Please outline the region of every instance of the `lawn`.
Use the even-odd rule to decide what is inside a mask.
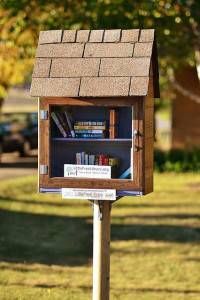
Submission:
[[[191,174],[155,174],[155,193],[142,198],[127,197],[116,202],[112,209],[111,276],[111,300],[117,299],[122,300],[200,300],[200,175]],[[44,300],[48,299],[55,300],[80,300],[91,299],[91,285],[92,271],[91,267],[92,253],[92,205],[86,201],[70,201],[62,200],[57,196],[35,194],[37,178],[28,177],[5,181],[1,181],[0,186],[0,300]]]

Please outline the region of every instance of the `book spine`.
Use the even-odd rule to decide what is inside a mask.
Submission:
[[[56,114],[58,118],[59,119],[62,126],[67,134],[68,137],[71,137],[71,134],[67,124],[66,123],[65,119],[64,118],[64,114],[61,112],[56,112]]]
[[[119,159],[117,158],[109,158],[109,165],[112,166],[118,166],[119,164]]]
[[[89,157],[89,165],[94,165],[95,163],[95,155],[90,154]]]
[[[110,109],[110,113],[109,111],[110,116],[109,131],[109,138],[111,139],[115,139],[117,136],[117,121],[118,117],[117,114],[116,109]]]
[[[76,153],[76,164],[80,165],[81,163],[81,153]]]
[[[85,161],[85,152],[81,152],[81,164],[84,165]]]
[[[52,118],[57,127],[63,136],[64,137],[66,138],[67,136],[67,134],[65,130],[61,124],[60,120],[59,119],[55,113],[56,112],[52,112],[51,115]]]
[[[75,121],[74,125],[77,126],[106,126],[106,121]]]
[[[74,138],[75,137],[75,133],[70,119],[69,115],[67,111],[64,111],[65,118],[66,118],[69,129],[72,137]]]
[[[101,139],[99,138],[105,138],[105,135],[103,134],[86,134],[88,133],[82,134],[77,134],[76,132],[75,137],[78,138],[94,138],[99,139],[97,138]]]
[[[75,132],[75,134],[86,134],[84,133],[93,134],[104,134],[104,130],[85,130],[87,129],[84,130],[80,129],[76,129]]]
[[[84,163],[85,165],[89,165],[89,156],[86,152],[85,154],[85,158]]]
[[[106,155],[104,155],[102,161],[102,165],[109,165],[109,157]]]
[[[78,125],[74,125],[74,130],[106,130],[106,126],[96,126],[92,125],[88,126],[90,125],[86,126]]]
[[[95,160],[94,164],[97,165],[99,165],[99,155],[95,155]]]

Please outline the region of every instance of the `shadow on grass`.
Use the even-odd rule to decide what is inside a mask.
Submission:
[[[1,209],[0,212],[0,260],[5,262],[32,263],[40,263],[48,265],[69,265],[73,266],[87,264],[92,255],[92,231],[91,216],[85,217],[76,217],[48,215],[27,213],[12,211]],[[155,224],[112,224],[112,236],[111,240],[125,240],[158,241],[184,243],[198,243],[200,240],[200,228],[187,226]],[[114,222],[120,218],[113,217]]]
[[[30,213],[15,212],[1,209],[0,212],[0,260],[10,262],[22,262],[37,263],[63,265],[81,265],[88,262],[88,258],[92,256],[92,225],[87,223],[87,217],[66,217],[51,215],[34,214]]]
[[[161,288],[142,288],[138,287],[134,288],[128,288],[122,289],[115,287],[114,289],[115,293],[125,293],[129,292],[136,293],[158,293],[177,294],[186,295],[195,294],[200,295],[200,290],[192,289],[185,289]],[[24,283],[18,282],[16,283],[9,283],[8,286],[20,286],[24,287],[41,288],[45,288],[49,289],[54,288],[58,288],[65,289],[70,288],[70,284],[38,284]],[[76,287],[81,289],[86,292],[92,291],[91,290],[92,286],[88,286],[80,285],[77,284]]]
[[[139,224],[133,223],[135,224],[114,224],[112,227],[112,240],[139,240],[146,241],[150,240],[155,241],[173,242],[180,243],[200,243],[200,227],[193,227],[187,226],[179,225],[147,224]]]
[[[17,199],[13,197],[7,196],[0,196],[0,200],[7,201],[5,202],[10,202],[18,204],[33,205],[42,205],[43,207],[47,206],[54,207],[72,207],[73,203],[71,201],[71,203],[63,201],[64,202],[58,202],[52,201],[52,202],[45,200],[41,201],[37,200],[38,201],[32,200],[27,200]],[[82,206],[84,207],[88,204],[84,201],[81,202],[83,203],[79,203],[79,207]],[[75,201],[74,204],[75,205],[77,205]]]

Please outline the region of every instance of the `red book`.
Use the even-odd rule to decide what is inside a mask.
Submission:
[[[103,165],[109,165],[109,157],[107,155],[103,155],[102,164]]]

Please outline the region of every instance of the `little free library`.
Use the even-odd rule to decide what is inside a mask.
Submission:
[[[117,29],[113,30],[53,30],[40,32],[31,87],[31,95],[39,97],[39,192],[60,192],[62,188],[99,189],[116,189],[116,196],[133,195],[143,195],[153,191],[153,178],[154,98],[159,98],[158,67],[155,34],[153,29],[134,29],[124,30]]]

